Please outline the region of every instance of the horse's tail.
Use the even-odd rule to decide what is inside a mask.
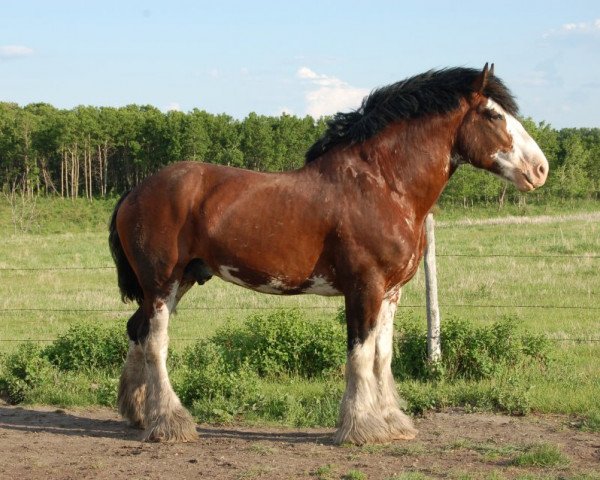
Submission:
[[[109,245],[111,253],[117,269],[118,280],[118,284],[121,294],[122,302],[135,301],[141,305],[144,297],[143,291],[135,273],[128,260],[123,249],[122,244],[117,231],[116,223],[117,213],[122,203],[130,192],[126,192],[119,200],[116,205],[111,218],[109,229]]]

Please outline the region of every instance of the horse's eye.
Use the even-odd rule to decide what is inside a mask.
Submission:
[[[502,115],[502,114],[491,110],[489,112],[489,118],[493,120],[502,120],[504,119],[504,115]]]

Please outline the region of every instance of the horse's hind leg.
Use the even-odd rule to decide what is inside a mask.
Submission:
[[[153,441],[191,441],[197,438],[196,424],[191,416],[181,404],[170,383],[166,366],[168,346],[168,330],[169,317],[181,295],[179,291],[179,282],[173,282],[164,294],[158,295],[145,295],[144,309],[148,317],[148,333],[145,339],[141,342],[145,358],[146,388],[145,413],[146,429],[146,439]]]
[[[129,420],[131,426],[142,429],[146,428],[145,419],[146,379],[144,352],[139,341],[139,337],[143,332],[144,327],[147,323],[144,317],[143,310],[140,307],[128,321],[127,328],[130,340],[130,344],[124,368],[121,375],[118,394],[118,408],[121,415]]]

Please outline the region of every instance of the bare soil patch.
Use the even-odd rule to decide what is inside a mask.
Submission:
[[[302,429],[199,425],[200,441],[188,444],[157,444],[140,442],[140,432],[127,427],[114,410],[106,409],[62,409],[38,407],[15,407],[0,403],[0,479],[97,479],[143,478],[194,479],[198,478],[229,479],[259,478],[266,479],[300,478],[340,479],[357,470],[370,479],[385,479],[416,471],[433,478],[458,478],[463,475],[479,478],[500,474],[504,479],[531,475],[538,477],[570,478],[579,474],[600,479],[600,434],[577,431],[566,416],[530,416],[520,418],[486,414],[468,414],[457,411],[430,414],[415,421],[420,433],[416,440],[385,445],[336,447],[331,443],[332,429]],[[555,444],[570,461],[568,465],[555,467],[519,467],[511,465],[511,460],[530,444]]]

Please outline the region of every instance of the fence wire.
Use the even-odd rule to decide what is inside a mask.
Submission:
[[[594,254],[489,254],[467,253],[436,253],[436,257],[477,258],[515,258],[568,259],[600,259],[600,255]],[[115,270],[115,265],[102,265],[100,266],[59,266],[37,267],[0,267],[0,272],[23,271],[58,271],[81,270],[88,270],[92,271],[99,270]]]
[[[599,259],[600,255],[592,254],[490,254],[464,253],[438,253],[436,257],[481,258],[496,258],[500,257],[515,258],[570,259]],[[440,308],[485,308],[508,309],[513,308],[520,309],[577,310],[596,311],[600,310],[600,306],[568,305],[538,305],[490,304],[483,305],[473,304],[439,304]],[[128,315],[132,313],[132,309],[112,308],[50,308],[8,307],[0,310],[0,316],[12,313],[25,312],[58,313],[107,313]],[[229,310],[242,311],[278,310],[282,308],[299,308],[303,310],[337,310],[340,306],[316,305],[280,305],[278,306],[234,306],[212,307],[201,306],[197,307],[179,307],[177,311],[225,311]],[[59,266],[37,267],[0,267],[0,272],[70,271],[84,271],[115,270],[115,265],[101,265],[99,266]],[[567,337],[563,338],[548,338],[549,341],[558,342],[572,342],[577,343],[600,342],[600,338]],[[22,342],[26,341],[41,342],[51,342],[57,339],[9,338],[0,338],[0,342]],[[426,304],[399,304],[398,308],[413,308],[426,309]],[[171,337],[175,341],[193,341],[197,338]],[[20,324],[38,324],[39,322],[29,321],[19,321]]]

